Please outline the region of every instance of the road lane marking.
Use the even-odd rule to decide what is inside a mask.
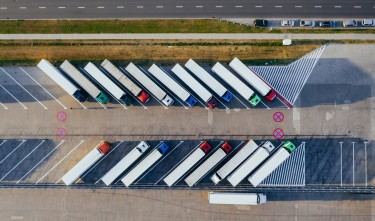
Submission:
[[[272,109],[266,105],[263,101],[259,101],[268,109]]]
[[[65,9],[65,6],[60,6],[57,8],[61,9]]]
[[[118,6],[115,8],[119,9],[123,9],[125,7],[123,6]]]
[[[343,6],[334,6],[334,8],[341,8]]]
[[[100,9],[104,9],[106,7],[102,6],[99,6],[96,8]]]
[[[144,6],[137,6],[137,8],[142,9],[140,8],[144,8]]]
[[[176,6],[176,8],[183,8],[183,6]]]
[[[316,8],[322,8],[322,6],[313,6]]]
[[[1,10],[6,10],[8,8],[6,7],[0,7]]]
[[[275,8],[282,8],[282,6],[275,6]]]
[[[340,175],[341,179],[341,187],[343,185],[342,178],[342,174],[343,176],[342,171],[342,146],[343,142],[340,142],[340,165],[341,171],[340,169],[341,173],[340,172],[341,176]]]
[[[255,8],[262,8],[264,6],[255,6]]]
[[[37,184],[45,177],[56,167],[68,156],[77,148],[86,140],[81,140],[81,142],[75,147],[66,155],[56,164],[45,174],[34,184]]]
[[[66,141],[64,140],[63,140],[54,148],[45,156],[35,165],[23,176],[15,183],[17,184],[22,180],[34,169],[42,162],[54,151],[62,144]]]
[[[223,6],[216,6],[216,8],[223,8]]]
[[[242,8],[244,6],[238,6],[240,5],[234,7],[238,8]]]
[[[76,8],[81,9],[85,9],[85,7],[83,6],[79,6]]]
[[[29,156],[38,148],[47,140],[42,140],[42,142],[38,145],[31,151],[21,160],[9,171],[3,176],[0,180],[1,181],[8,175],[20,164]]]
[[[361,8],[361,6],[354,6],[354,8]]]
[[[19,9],[27,9],[27,7],[19,7]]]
[[[42,6],[40,6],[39,9],[46,9],[46,7]]]
[[[158,161],[154,166],[149,169],[148,170],[142,177],[137,180],[138,181],[133,184],[136,184],[141,180],[151,171],[158,165],[169,155],[175,150],[183,143],[184,143],[184,141],[180,141],[180,143],[174,147],[170,152],[169,150],[169,153],[165,155],[162,159],[158,160]]]
[[[156,6],[156,8],[163,8],[165,6]]]
[[[113,152],[115,152],[113,151],[125,141],[120,141],[114,148],[110,148],[112,149],[100,159],[100,160],[81,176],[79,178],[75,183],[76,184],[90,172],[101,162],[108,156]],[[101,178],[95,183],[96,184]]]
[[[22,103],[12,94],[4,87],[0,84],[1,89],[2,88],[11,96],[22,106],[23,106],[24,109],[29,109]]]
[[[69,109],[64,105],[56,98],[49,92],[38,82],[21,67],[19,68],[27,75],[36,83],[47,93],[59,103],[64,109]]]
[[[302,8],[302,6],[298,6],[300,5],[296,6],[294,7],[296,8]]]
[[[15,82],[22,88],[32,97],[42,106],[43,106],[43,107],[45,110],[48,109],[45,105],[43,105],[40,101],[35,98],[37,97],[35,97],[28,91],[17,81],[7,72],[1,67],[0,68],[0,69],[12,79],[13,79],[14,83]]]
[[[201,5],[197,6],[195,7],[197,8],[203,8],[203,6],[199,6]]]

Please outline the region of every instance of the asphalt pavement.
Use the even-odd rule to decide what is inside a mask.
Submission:
[[[342,1],[338,0],[328,1],[317,0],[311,1],[260,0],[246,1],[248,0],[234,0],[230,1],[222,0],[210,0],[206,1],[194,0],[187,1],[175,0],[142,0],[120,1],[116,0],[102,1],[97,0],[93,1],[88,0],[78,1],[64,0],[60,1],[54,0],[49,1],[35,0],[31,1],[21,0],[16,1],[2,1],[0,4],[0,19],[75,19],[84,18],[88,19],[103,18],[210,18],[214,17],[237,18],[249,17],[270,18],[369,18],[374,16],[375,12],[375,2],[372,0]]]

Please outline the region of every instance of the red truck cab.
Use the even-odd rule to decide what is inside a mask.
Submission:
[[[205,141],[200,145],[200,148],[206,153],[208,153],[210,151],[211,147],[208,143],[209,142]]]
[[[145,103],[150,99],[150,95],[144,91],[142,89],[141,93],[136,97],[143,103]]]
[[[272,101],[276,96],[276,95],[275,91],[271,89],[270,91],[265,97],[268,101]]]
[[[97,148],[101,153],[106,154],[108,153],[111,148],[111,146],[108,142],[104,141],[103,140],[101,144],[99,144],[99,146]]]
[[[221,147],[227,154],[232,150],[232,148],[228,142],[225,142]]]

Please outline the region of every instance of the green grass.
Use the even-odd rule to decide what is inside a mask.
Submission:
[[[0,33],[5,34],[10,34],[27,33],[25,34],[38,33],[44,34],[53,33],[375,33],[375,29],[332,29],[310,28],[303,29],[299,28],[283,29],[267,29],[257,28],[236,24],[230,23],[216,19],[160,19],[138,20],[121,20],[118,19],[114,20],[0,20]]]

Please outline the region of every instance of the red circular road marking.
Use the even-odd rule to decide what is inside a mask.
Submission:
[[[284,119],[284,114],[281,112],[275,112],[273,116],[274,121],[277,122],[282,122]]]
[[[64,138],[67,134],[67,130],[65,128],[61,127],[57,129],[56,134],[58,138]]]
[[[67,117],[67,114],[63,111],[61,111],[57,113],[56,118],[59,122],[63,122],[66,121]]]
[[[276,128],[273,132],[273,136],[277,139],[282,139],[284,136],[284,131],[280,128]]]

